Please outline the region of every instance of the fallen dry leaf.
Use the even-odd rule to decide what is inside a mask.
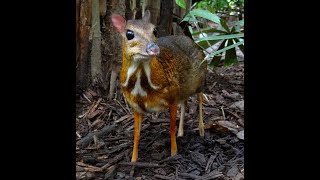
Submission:
[[[232,108],[239,108],[240,110],[244,110],[244,100],[242,100],[240,101],[234,102],[233,104],[228,107]]]
[[[113,121],[116,123],[122,122],[123,121],[129,118],[133,118],[132,114],[127,114],[123,116],[117,120]]]
[[[215,123],[221,126],[226,128],[235,134],[239,133],[238,132],[239,127],[234,123],[235,122],[222,120],[220,121],[216,121]]]
[[[98,115],[102,114],[104,111],[105,110],[96,109],[98,110],[93,111],[95,112],[89,113],[87,117],[89,118],[87,119],[91,119]]]
[[[223,96],[222,96],[219,94],[218,93],[215,97],[216,101],[217,102],[221,104],[224,104],[225,100],[224,100]]]
[[[231,131],[227,128],[218,124],[216,124],[214,120],[210,120],[206,123],[205,124],[205,128],[206,130],[209,129],[217,133],[225,134],[230,132]],[[197,128],[196,128],[197,130],[199,129]]]
[[[239,131],[236,135],[238,138],[244,140],[244,130],[240,130],[242,131]]]
[[[105,125],[105,121],[101,120],[102,119],[98,119],[96,120],[91,124],[91,128],[94,129],[100,129]]]
[[[233,165],[231,169],[229,169],[226,175],[232,178],[233,179],[239,172],[239,170],[237,166],[235,165]]]

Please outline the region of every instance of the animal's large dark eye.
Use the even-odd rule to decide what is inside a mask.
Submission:
[[[127,30],[126,34],[127,40],[130,40],[134,38],[134,32],[130,30]]]
[[[153,33],[157,38],[157,32],[156,28],[154,28]]]

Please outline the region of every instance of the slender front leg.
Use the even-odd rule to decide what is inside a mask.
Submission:
[[[134,114],[134,143],[132,155],[132,159],[131,162],[136,162],[138,157],[138,148],[140,136],[141,123],[143,116],[143,115],[135,111]]]
[[[178,135],[176,136],[181,137],[182,137],[184,133],[184,121],[186,106],[187,101],[186,100],[182,103],[181,104],[181,112],[179,124],[178,131]]]
[[[199,96],[199,132],[200,136],[202,136],[203,138],[204,134],[204,126],[203,119],[202,104],[203,94],[202,92],[198,94]]]
[[[171,156],[173,156],[177,154],[177,150],[176,137],[176,119],[177,109],[177,105],[170,105],[169,109],[170,113],[170,129],[171,145]]]

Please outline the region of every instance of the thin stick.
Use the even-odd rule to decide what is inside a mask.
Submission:
[[[121,160],[124,156],[124,155],[128,153],[128,150],[127,150],[125,151],[124,151],[121,153],[117,155],[106,164],[100,168],[103,170],[105,170],[112,165]]]
[[[225,115],[224,110],[222,105],[221,108],[224,120],[226,120],[226,119]]]
[[[134,166],[138,167],[151,168],[161,167],[160,165],[155,163],[141,162],[120,162],[119,165]],[[164,166],[165,165],[161,166],[164,167]]]
[[[83,94],[82,94],[85,99],[90,103],[92,103],[92,102],[85,94],[84,92]]]
[[[77,142],[76,144],[79,146],[84,147],[88,145],[93,139],[93,136],[96,135],[98,137],[100,137],[109,133],[114,129],[115,129],[116,125],[114,124],[113,124],[109,126],[105,126],[102,130],[96,132],[90,133],[85,137]]]

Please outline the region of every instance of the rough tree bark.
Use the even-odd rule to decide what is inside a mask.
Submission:
[[[79,42],[78,38],[79,34],[79,24],[80,8],[80,0],[76,0],[76,61],[78,60],[79,56]]]
[[[103,81],[102,77],[101,58],[101,41],[100,22],[100,17],[99,0],[92,0],[92,41],[91,60],[91,85],[97,87],[99,87]]]
[[[160,18],[161,16],[158,28],[157,36],[159,37],[171,35],[172,27],[173,8],[173,0],[162,0],[161,3]]]
[[[157,25],[159,21],[160,12],[160,8],[161,2],[160,0],[146,0],[146,9],[150,10],[150,22],[155,25]]]
[[[107,14],[105,17],[105,22],[107,30],[105,34],[104,35],[105,45],[106,43],[105,49],[104,49],[106,57],[106,61],[104,61],[104,66],[106,69],[105,74],[107,80],[108,78],[109,82],[109,99],[112,99],[113,97],[116,84],[115,83],[121,66],[122,56],[121,37],[119,33],[117,33],[112,24],[111,19],[110,17],[112,13],[116,13],[125,16],[125,11],[126,7],[125,4],[125,0],[110,0],[112,1],[108,1],[107,10]]]
[[[90,74],[90,68],[89,57],[90,43],[89,38],[91,22],[91,0],[78,0],[76,4],[78,6],[79,10],[79,19],[78,19],[76,27],[78,30],[78,35],[76,39],[78,39],[78,53],[76,72],[76,79],[77,89],[80,90],[84,90],[89,86]],[[78,24],[78,28],[77,27]]]
[[[136,2],[134,1],[136,0],[126,0],[125,3],[126,8],[125,15],[125,19],[132,19],[133,15],[133,12],[135,9],[136,4],[134,2],[134,6],[133,8],[132,1]]]

